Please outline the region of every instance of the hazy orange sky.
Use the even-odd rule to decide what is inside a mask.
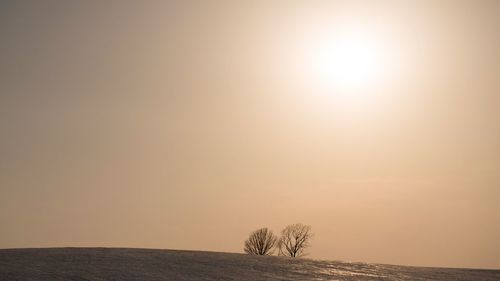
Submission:
[[[75,246],[141,247],[243,252],[243,242],[251,231],[265,225],[277,232],[285,225],[298,222],[311,225],[314,233],[310,258],[434,266],[500,268],[500,1],[67,1],[41,1],[1,1],[0,12],[0,248]],[[338,55],[345,63],[329,65],[328,54],[337,52],[337,43],[354,36],[365,44],[347,43],[348,52]]]

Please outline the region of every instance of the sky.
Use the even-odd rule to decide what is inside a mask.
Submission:
[[[59,1],[41,1],[0,1],[0,248],[77,246],[134,247],[243,252],[243,243],[250,232],[265,225],[277,233],[286,225],[299,222],[311,226],[314,233],[309,258],[411,265],[500,269],[500,96],[500,1]]]

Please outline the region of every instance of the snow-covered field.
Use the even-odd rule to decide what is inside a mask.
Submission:
[[[46,248],[44,249],[10,249],[0,250],[0,280],[10,281],[21,280],[185,280],[410,280],[414,281],[427,280],[453,281],[466,280],[500,280],[500,270],[479,270],[409,267],[373,264],[320,261],[305,259],[293,259],[281,257],[262,257],[228,253],[144,249],[108,248]]]

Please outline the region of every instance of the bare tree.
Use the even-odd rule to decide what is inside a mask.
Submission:
[[[244,251],[249,254],[258,255],[268,255],[272,254],[273,249],[277,241],[277,237],[267,228],[261,228],[251,233],[249,237],[245,242]]]
[[[300,224],[294,224],[286,227],[282,230],[280,239],[278,240],[277,247],[279,251],[279,255],[287,256],[292,257],[299,257],[305,255],[304,250],[310,246],[310,240],[313,235],[311,232],[311,227],[306,225]]]

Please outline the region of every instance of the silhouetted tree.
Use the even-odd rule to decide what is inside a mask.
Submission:
[[[245,243],[244,251],[249,254],[258,255],[271,255],[276,244],[277,238],[268,228],[261,228],[251,233]]]
[[[305,255],[304,250],[310,246],[310,240],[313,235],[311,232],[311,227],[306,225],[300,224],[294,224],[286,227],[281,231],[281,236],[278,241],[277,246],[278,250],[279,250],[278,254],[280,255],[292,257],[299,257]]]

